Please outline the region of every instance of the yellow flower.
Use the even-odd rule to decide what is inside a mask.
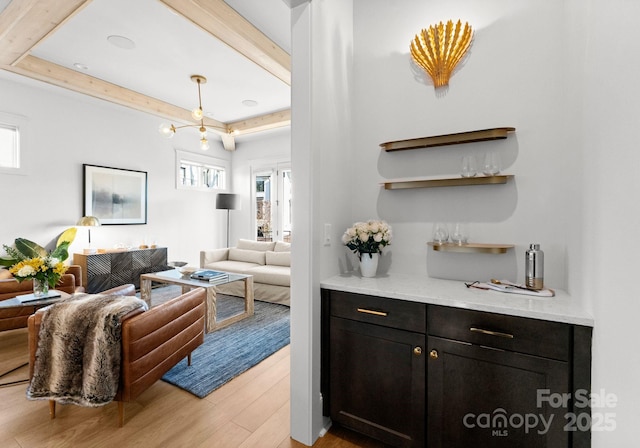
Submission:
[[[67,268],[63,263],[64,262],[59,262],[55,265],[54,270],[54,272],[55,274],[60,276],[64,274],[66,272]]]

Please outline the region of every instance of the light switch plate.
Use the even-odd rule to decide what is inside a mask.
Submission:
[[[324,226],[323,245],[326,246],[330,246],[331,244],[331,227],[332,227],[330,223],[325,223]]]

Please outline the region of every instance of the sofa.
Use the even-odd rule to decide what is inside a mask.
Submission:
[[[27,318],[36,311],[36,306],[24,306],[17,308],[0,309],[0,331],[10,330],[14,329],[27,327]],[[32,280],[26,280],[22,282],[18,282],[5,268],[0,271],[0,277],[7,277],[5,278],[0,278],[0,301],[12,298],[21,295],[29,294],[33,292],[33,284]],[[80,266],[76,265],[72,265],[67,267],[66,273],[62,275],[55,289],[71,294],[85,291],[82,281],[82,270]]]
[[[291,275],[290,264],[291,257],[290,243],[282,242],[266,242],[240,239],[235,247],[210,250],[204,250],[200,252],[200,268],[223,271],[233,273],[252,275],[254,284],[254,298],[258,300],[281,304],[290,305],[290,279]],[[217,286],[216,290],[221,293],[235,296],[244,297],[244,287],[243,282],[233,282]]]
[[[146,311],[139,309],[132,311],[121,318],[121,358],[119,386],[115,399],[118,403],[118,422],[121,428],[124,423],[124,403],[133,401],[185,357],[191,366],[191,352],[204,342],[205,314],[205,300],[206,294],[204,288],[196,288]],[[38,312],[28,318],[28,328],[30,363],[30,379],[33,376],[43,312]],[[128,284],[99,293],[122,296],[135,296],[136,292],[134,284]],[[56,401],[49,400],[50,417],[55,419]]]

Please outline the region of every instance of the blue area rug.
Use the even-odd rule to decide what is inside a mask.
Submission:
[[[255,301],[255,314],[220,330],[205,335],[204,343],[192,352],[192,366],[187,366],[186,360],[181,361],[163,376],[163,380],[202,398],[290,343],[289,307],[282,305],[259,301]],[[221,319],[243,311],[244,299],[219,294],[217,300],[217,318]]]

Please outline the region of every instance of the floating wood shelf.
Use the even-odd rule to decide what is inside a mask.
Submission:
[[[492,244],[468,243],[460,245],[452,243],[439,243],[429,242],[428,245],[432,247],[434,251],[464,253],[479,253],[502,254],[506,253],[510,249],[516,246],[513,245],[501,244]]]
[[[381,148],[386,151],[394,151],[433,147],[468,143],[494,140],[507,138],[509,132],[514,132],[516,128],[510,127],[496,128],[435,136],[395,141],[388,142],[380,144]]]
[[[495,176],[463,177],[432,179],[405,179],[388,181],[381,183],[386,190],[442,187],[457,186],[483,185],[498,184],[505,184],[514,175],[497,175]]]

